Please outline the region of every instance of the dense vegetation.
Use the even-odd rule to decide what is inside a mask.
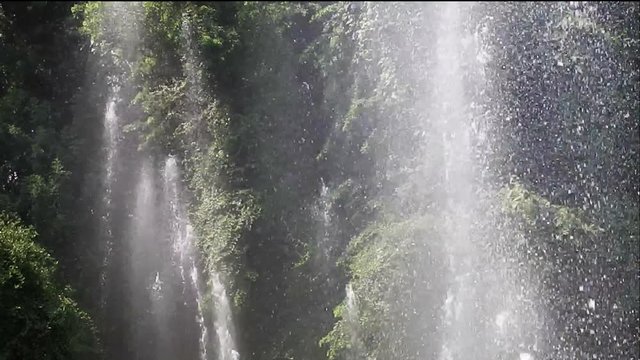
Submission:
[[[33,241],[36,235],[34,230],[20,224],[18,220],[2,214],[0,218],[0,259],[3,271],[0,277],[0,301],[3,310],[0,316],[3,325],[0,331],[0,337],[5,340],[0,350],[0,359],[83,359],[95,356],[99,349],[95,330],[89,316],[79,308],[71,298],[70,289],[58,286],[54,277],[56,263],[42,248]]]
[[[242,359],[434,359],[440,350],[438,332],[447,283],[442,229],[444,180],[440,173],[443,150],[427,99],[434,90],[428,88],[438,31],[432,19],[437,7],[410,3],[153,2],[133,3],[3,2],[0,6],[0,211],[0,287],[0,359],[95,358],[102,340],[107,359],[123,357],[119,335],[128,320],[125,310],[116,303],[101,309],[99,293],[103,254],[100,205],[103,119],[106,100],[118,93],[117,111],[126,122],[121,139],[132,153],[178,156],[190,195],[190,216],[198,236],[203,267],[221,273],[231,295]],[[532,292],[538,293],[551,320],[545,323],[550,359],[638,357],[638,163],[640,107],[638,101],[639,9],[636,3],[597,3],[485,3],[477,5],[463,26],[486,46],[482,77],[470,70],[465,89],[478,107],[490,140],[477,146],[490,200],[475,210],[491,214],[491,222],[477,230],[488,237],[500,230],[495,250],[530,268]],[[355,320],[346,315],[345,286],[349,283],[357,297],[359,310]],[[124,210],[114,219],[116,232],[127,216]],[[584,308],[589,298],[598,304],[597,309]],[[99,328],[96,336],[87,312]]]

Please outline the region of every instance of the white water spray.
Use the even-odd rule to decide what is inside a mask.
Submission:
[[[185,122],[186,135],[192,144],[199,143],[199,133],[198,129],[202,126],[200,112],[205,102],[202,98],[203,91],[201,63],[197,60],[201,57],[196,50],[197,46],[191,34],[190,22],[188,18],[184,16],[181,28],[181,36],[184,41],[182,47],[183,55],[182,60],[187,82],[187,92],[190,104],[189,114]],[[210,276],[212,296],[214,304],[213,313],[215,330],[218,342],[218,360],[239,360],[240,356],[235,343],[231,306],[224,286],[218,273],[212,272]],[[199,288],[198,298],[202,299]],[[197,304],[201,309],[201,299]]]
[[[215,318],[214,322],[219,346],[219,360],[239,360],[239,356],[233,336],[233,329],[232,314],[229,300],[224,286],[218,273],[211,273],[211,280],[212,292],[214,303],[214,312]]]
[[[488,146],[479,142],[487,141],[486,130],[480,122],[475,104],[469,101],[466,87],[473,76],[483,77],[482,67],[487,57],[482,44],[468,36],[463,27],[468,5],[457,3],[442,3],[437,5],[439,9],[436,48],[436,61],[432,83],[435,118],[442,138],[444,160],[445,218],[444,230],[449,263],[450,280],[443,311],[445,328],[440,356],[441,360],[480,359],[493,359],[501,354],[512,353],[524,345],[522,334],[527,332],[523,319],[523,284],[517,285],[511,264],[502,257],[512,256],[507,249],[510,244],[497,244],[509,235],[500,234],[494,229],[487,240],[477,230],[492,223],[486,210],[481,209],[483,202],[482,194],[491,191],[484,181],[479,166],[484,160],[476,157],[477,146]],[[505,247],[500,255],[486,253],[487,247]],[[477,56],[466,56],[469,52],[468,46],[476,46]],[[520,359],[533,359],[532,355],[526,352],[519,352]]]
[[[345,314],[345,319],[347,322],[350,340],[354,355],[356,355],[360,351],[361,347],[359,339],[359,313],[357,298],[350,282],[346,286],[346,294],[345,301],[346,305]]]
[[[462,67],[460,54],[461,40],[461,15],[460,4],[454,3],[439,4],[438,37],[435,45],[437,54],[433,82],[433,99],[435,116],[441,134],[444,154],[444,177],[447,213],[445,218],[446,248],[449,255],[449,265],[453,280],[448,291],[444,309],[446,330],[441,358],[445,360],[454,360],[466,358],[470,355],[464,350],[472,347],[478,330],[474,319],[475,283],[474,264],[475,246],[470,236],[471,222],[472,196],[471,150],[469,136],[469,127],[463,91]]]
[[[199,342],[199,346],[200,350],[199,354],[200,360],[208,360],[207,350],[208,330],[204,321],[203,306],[203,294],[199,279],[194,248],[195,237],[183,204],[181,200],[181,192],[179,186],[180,175],[177,163],[174,157],[168,157],[165,162],[164,172],[163,177],[166,201],[169,208],[169,227],[171,232],[170,236],[172,243],[172,254],[179,270],[184,294],[189,287],[195,294],[197,306],[196,320],[200,331]]]
[[[104,118],[104,128],[103,139],[106,149],[106,155],[104,169],[104,192],[103,201],[104,213],[102,217],[102,225],[105,238],[103,253],[102,268],[100,276],[100,305],[103,309],[106,303],[106,297],[109,267],[111,260],[113,249],[113,237],[111,213],[113,185],[115,178],[116,164],[118,152],[119,124],[119,120],[116,111],[116,106],[118,98],[116,94],[118,93],[117,89],[112,89],[112,96],[109,100],[106,106]]]

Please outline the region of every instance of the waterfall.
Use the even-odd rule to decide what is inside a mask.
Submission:
[[[493,205],[485,196],[493,191],[482,177],[486,159],[481,149],[490,145],[482,129],[484,125],[468,88],[474,88],[480,84],[470,83],[483,77],[482,65],[485,54],[481,44],[476,43],[478,56],[467,56],[469,44],[473,44],[464,28],[464,20],[469,8],[466,4],[448,3],[439,4],[438,35],[435,45],[436,61],[432,79],[434,114],[442,140],[444,163],[443,171],[445,220],[444,224],[445,246],[448,257],[450,279],[443,308],[444,319],[443,342],[440,356],[441,360],[480,359],[492,359],[506,355],[524,359],[535,359],[528,349],[536,345],[531,343],[535,326],[524,322],[525,317],[533,322],[536,314],[528,313],[527,284],[521,279],[523,272],[512,266],[514,258],[508,249],[510,241],[517,236],[512,229],[489,229],[485,235],[480,230],[494,227],[489,208]],[[502,253],[490,253],[487,248],[501,247]]]
[[[155,330],[160,330],[167,322],[166,306],[167,296],[163,293],[166,289],[165,272],[162,268],[162,248],[158,242],[160,238],[159,225],[161,215],[158,211],[155,171],[150,159],[144,159],[141,166],[135,191],[133,212],[131,218],[128,233],[129,279],[130,306],[134,315],[129,324],[132,332],[132,339],[136,347],[136,353],[140,356],[150,357],[154,354],[160,354],[167,353],[168,338],[156,338],[160,334]],[[137,348],[142,344],[147,344],[146,348]]]
[[[202,286],[199,279],[194,246],[195,238],[181,198],[181,193],[179,185],[180,178],[178,166],[175,158],[171,156],[166,158],[164,169],[163,177],[166,202],[169,208],[169,226],[171,233],[172,252],[179,270],[180,278],[182,282],[183,294],[189,289],[194,293],[197,306],[197,310],[196,319],[200,333],[199,340],[199,345],[200,351],[199,356],[200,360],[207,360],[208,330],[205,322],[203,310],[204,308]]]
[[[237,350],[233,336],[232,315],[230,304],[226,291],[218,273],[211,273],[211,287],[214,303],[214,322],[219,345],[218,354],[218,360],[239,360],[240,356]]]
[[[314,265],[322,278],[326,276],[324,280],[328,283],[332,281],[330,274],[334,270],[331,261],[331,254],[334,250],[335,240],[332,236],[331,190],[325,183],[324,179],[320,178],[321,185],[318,199],[314,205],[313,210],[313,215],[318,225],[318,229],[316,235],[316,255],[314,258]]]
[[[100,278],[100,305],[108,318],[110,351],[114,357],[156,360],[187,359],[212,360],[215,346],[211,340],[214,334],[218,339],[219,360],[237,360],[239,356],[233,336],[232,314],[229,300],[219,274],[210,274],[213,307],[209,309],[206,300],[205,279],[201,279],[195,234],[187,214],[177,159],[170,155],[159,165],[153,154],[135,149],[139,141],[128,138],[122,129],[134,120],[128,117],[131,113],[125,109],[119,114],[120,86],[114,85],[110,91],[103,118],[103,145],[106,153],[103,159],[102,236],[103,257]],[[127,78],[128,67],[136,62],[140,39],[138,26],[144,10],[141,3],[129,4],[117,4],[105,3],[102,8],[106,29],[124,49],[122,61],[118,65],[124,73],[111,75],[111,83],[129,85]],[[183,34],[186,38],[183,60],[189,81],[189,96],[193,104],[188,122],[199,120],[199,97],[202,89],[197,61],[185,18]],[[208,327],[213,320],[215,327],[215,335]]]
[[[104,127],[103,140],[105,145],[106,151],[104,167],[104,178],[103,182],[104,194],[102,201],[103,211],[103,215],[101,220],[102,232],[105,238],[103,250],[103,254],[102,267],[100,277],[100,308],[105,307],[110,262],[113,250],[113,241],[112,220],[111,216],[112,208],[112,195],[114,184],[116,167],[119,133],[119,120],[116,113],[117,95],[117,89],[112,89],[112,94],[106,105],[104,120]]]
[[[200,56],[192,34],[191,23],[185,13],[182,20],[180,33],[183,41],[181,49],[182,54],[181,58],[186,79],[189,102],[187,114],[185,121],[185,137],[191,145],[199,144],[201,135],[204,130],[202,120],[202,110],[207,101],[203,96],[204,92],[202,80],[202,66],[199,60]],[[223,283],[220,276],[217,272],[213,271],[210,274],[210,284],[213,301],[213,317],[218,346],[218,360],[238,360],[240,356],[235,343],[231,306]],[[202,291],[197,284],[197,271],[194,264],[190,271],[194,286],[196,286],[198,297],[199,318],[203,317]],[[206,352],[208,333],[202,322],[203,330],[201,340],[201,359],[207,358]],[[187,230],[191,233],[191,228],[186,217],[181,215],[185,222]],[[174,160],[172,167],[176,168]]]
[[[435,44],[436,62],[433,81],[435,112],[442,138],[444,157],[444,177],[447,214],[445,220],[446,246],[449,256],[450,271],[453,277],[445,303],[445,317],[446,331],[442,355],[443,360],[463,359],[471,355],[471,351],[479,345],[474,344],[480,331],[476,316],[475,301],[477,281],[473,263],[478,255],[474,243],[470,237],[471,221],[471,209],[474,205],[472,191],[471,154],[468,121],[462,83],[462,68],[459,50],[461,35],[460,5],[454,3],[442,4],[438,21],[438,37]]]
[[[638,237],[626,220],[627,195],[637,193],[628,157],[637,154],[637,140],[624,133],[636,129],[628,89],[637,89],[637,73],[628,72],[637,57],[614,49],[638,43],[624,27],[622,8],[585,4],[495,5],[442,2],[428,4],[371,2],[286,6],[239,2],[226,7],[203,4],[105,3],[87,8],[82,29],[92,37],[98,75],[82,81],[100,80],[109,71],[108,92],[103,117],[95,116],[95,127],[79,126],[78,143],[91,154],[99,149],[90,144],[102,124],[102,167],[69,162],[73,176],[58,185],[79,184],[93,210],[93,190],[99,186],[100,254],[92,248],[86,262],[101,269],[87,274],[100,288],[100,311],[108,358],[147,360],[238,360],[242,358],[318,358],[323,350],[332,359],[390,358],[456,360],[533,360],[615,346],[627,349],[629,341],[607,328],[636,328],[637,321],[627,324],[630,286],[637,253],[627,258]],[[24,201],[44,201],[45,189],[57,196],[56,176],[41,185],[25,173]],[[85,116],[56,128],[51,137],[71,132]],[[506,201],[501,194],[520,184],[524,193]],[[33,128],[33,140],[49,144],[48,134]],[[245,329],[234,323],[234,312],[240,312]],[[45,123],[36,109],[33,124]],[[45,78],[64,79],[52,70]],[[86,167],[90,181],[78,176]],[[291,332],[302,323],[310,328]]]
[[[359,336],[359,314],[357,298],[351,283],[348,283],[345,287],[345,311],[344,318],[347,323],[347,327],[348,335],[351,346],[350,358],[354,359],[358,359],[363,348]]]

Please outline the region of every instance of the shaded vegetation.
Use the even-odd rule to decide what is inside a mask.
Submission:
[[[99,348],[96,335],[96,331],[90,318],[71,298],[72,294],[69,288],[64,288],[57,284],[55,273],[57,264],[45,250],[35,242],[36,234],[33,228],[22,225],[18,220],[5,214],[0,214],[0,303],[2,307],[0,314],[0,320],[3,324],[0,333],[2,344],[0,348],[0,359],[86,359],[97,356]]]

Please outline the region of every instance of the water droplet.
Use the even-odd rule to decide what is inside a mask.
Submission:
[[[534,356],[528,353],[520,353],[519,356],[519,360],[534,360]]]

